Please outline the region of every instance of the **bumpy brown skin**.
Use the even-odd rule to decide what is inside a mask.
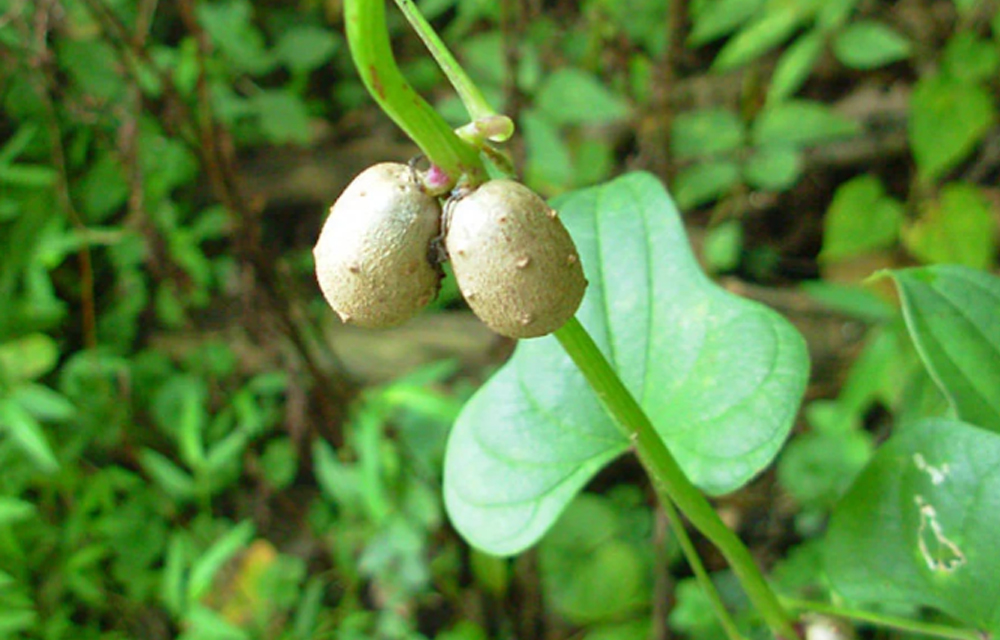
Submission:
[[[426,194],[408,166],[395,163],[382,163],[369,168],[356,177],[333,205],[314,250],[317,278],[325,298],[343,321],[370,328],[398,325],[412,317],[436,296],[440,283],[440,271],[429,261],[429,245],[440,233],[441,208],[436,198]]]
[[[445,243],[458,285],[472,310],[495,332],[514,338],[538,337],[555,331],[574,315],[582,300],[587,284],[574,243],[554,211],[542,198],[520,183],[508,180],[494,180],[484,184],[471,193],[449,203]]]

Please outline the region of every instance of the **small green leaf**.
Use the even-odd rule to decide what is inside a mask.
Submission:
[[[728,637],[719,622],[711,600],[704,591],[696,578],[690,577],[678,582],[675,595],[676,603],[669,614],[668,621],[671,628],[684,634],[688,637],[709,640],[720,640]]]
[[[583,70],[575,68],[565,68],[552,73],[544,82],[536,94],[535,105],[555,125],[603,124],[621,121],[629,116],[630,108],[627,102],[620,96],[612,92],[593,75]]]
[[[298,469],[298,456],[294,445],[290,438],[286,437],[270,441],[265,448],[260,458],[260,465],[265,478],[275,489],[283,489],[288,487],[294,479]]]
[[[671,142],[672,152],[677,160],[716,155],[735,150],[742,146],[745,136],[743,122],[732,112],[721,107],[680,113],[672,124]]]
[[[245,71],[252,74],[260,74],[272,69],[274,62],[272,56],[265,48],[264,36],[253,22],[253,7],[248,0],[223,0],[215,2],[197,4],[197,11],[200,22],[220,52],[224,54],[235,69]]]
[[[974,81],[988,80],[996,76],[998,66],[1000,66],[1000,52],[995,44],[980,38],[971,32],[959,32],[948,42],[943,55],[942,66],[949,76],[963,80]]]
[[[252,522],[247,520],[235,526],[227,532],[209,548],[196,560],[192,564],[188,588],[188,597],[192,600],[198,600],[207,593],[212,586],[215,577],[225,564],[250,543],[255,533],[255,528]]]
[[[36,612],[30,609],[8,609],[0,612],[0,637],[24,637],[17,634],[29,631],[37,623],[37,616]]]
[[[72,418],[76,413],[76,407],[63,395],[43,385],[35,383],[25,383],[16,387],[10,395],[22,407],[31,415],[38,420],[52,422],[63,422]]]
[[[740,176],[739,166],[735,162],[729,161],[699,163],[680,171],[677,175],[674,182],[674,191],[678,204],[685,209],[697,207],[705,204],[725,195],[739,182]]]
[[[306,144],[311,140],[310,117],[303,101],[294,94],[280,90],[266,90],[252,96],[251,105],[256,113],[263,133],[270,142],[276,144]]]
[[[1000,633],[1000,582],[1000,556],[996,552],[996,536],[1000,523],[995,497],[1000,494],[1000,436],[957,421],[934,419],[915,423],[888,439],[833,512],[825,542],[825,568],[834,587],[841,595],[854,601],[884,604],[895,603],[934,607],[987,634]]]
[[[35,464],[42,472],[53,473],[59,470],[59,463],[49,443],[41,424],[17,402],[11,398],[1,398],[0,403],[0,433],[5,433]]]
[[[820,31],[815,29],[798,38],[780,57],[772,76],[768,93],[768,103],[779,102],[789,97],[797,92],[807,80],[823,50],[826,36]]]
[[[904,319],[922,360],[960,418],[984,428],[1000,433],[1000,326],[997,321],[1000,316],[1000,277],[952,264],[890,272],[902,297]]]
[[[14,498],[0,496],[0,526],[3,526],[23,521],[29,519],[35,515],[36,511],[35,507],[32,503]]]
[[[573,150],[573,185],[578,187],[589,186],[605,181],[611,176],[617,165],[617,161],[613,147],[605,141],[591,138],[584,138],[578,142]]]
[[[325,495],[336,502],[337,506],[342,510],[351,513],[359,510],[363,507],[358,469],[353,465],[348,465],[340,461],[333,449],[325,441],[317,440],[313,447],[313,462],[319,486]]]
[[[814,280],[801,283],[800,287],[807,295],[823,305],[842,314],[854,317],[868,323],[889,323],[898,313],[897,308],[869,289],[863,288],[856,285],[836,283],[825,280]]]
[[[759,18],[744,28],[729,40],[719,53],[713,63],[713,70],[720,71],[734,69],[755,59],[786,41],[800,25],[803,18],[799,8],[793,3],[783,5],[773,5]]]
[[[985,269],[992,265],[996,251],[996,220],[991,203],[978,187],[963,183],[949,183],[942,188],[937,199],[923,203],[920,217],[903,229],[903,239],[907,248],[914,256],[927,263],[956,263],[975,268]]]
[[[225,617],[216,611],[200,605],[195,605],[187,615],[186,624],[187,629],[179,636],[177,640],[250,640],[251,636],[243,629],[236,626]]]
[[[186,569],[190,554],[188,539],[182,532],[175,532],[170,538],[166,551],[159,589],[160,598],[168,610],[176,616],[182,615],[187,609],[187,573]]]
[[[934,179],[947,172],[968,157],[996,119],[992,95],[982,87],[941,75],[924,77],[919,80],[911,96],[910,109],[909,136],[920,175],[925,180]]]
[[[739,265],[744,242],[743,228],[739,220],[727,220],[709,229],[705,237],[703,249],[704,259],[713,271],[730,271]]]
[[[0,166],[9,165],[13,163],[29,146],[33,141],[40,129],[39,124],[21,124],[16,131],[0,148]]]
[[[569,150],[557,127],[538,111],[529,109],[524,112],[520,119],[521,130],[523,134],[526,151],[526,162],[525,173],[527,181],[535,188],[546,193],[561,192],[570,186],[574,180],[572,160]]]
[[[46,374],[56,366],[60,355],[58,346],[54,340],[45,334],[35,333],[0,344],[0,379],[4,379],[11,383],[34,380]]]
[[[35,188],[50,187],[55,181],[57,174],[51,167],[32,164],[26,164],[4,165],[0,164],[0,183],[23,188]]]
[[[626,540],[622,509],[606,497],[583,493],[572,502],[540,544],[539,553],[539,567],[546,600],[559,615],[576,624],[590,624],[620,620],[648,605],[651,575],[641,549]]]
[[[837,35],[833,42],[833,50],[838,59],[847,66],[855,69],[866,70],[877,68],[909,57],[911,50],[910,42],[891,28],[876,21],[862,20],[851,24]]]
[[[168,495],[177,500],[188,500],[197,494],[197,488],[194,481],[189,474],[162,455],[147,448],[140,453],[140,464],[149,475]]]
[[[647,572],[643,560],[633,547],[619,540],[610,540],[584,554],[579,549],[551,550],[551,546],[543,546],[542,567],[547,579],[547,590],[552,607],[563,617],[576,624],[591,624],[625,618],[643,608],[648,602]]]
[[[337,36],[334,32],[316,25],[300,25],[282,31],[274,50],[276,57],[291,70],[298,73],[307,73],[325,64],[334,55],[339,43]]]
[[[120,98],[125,92],[125,83],[117,68],[119,64],[117,53],[110,43],[99,39],[82,39],[60,38],[57,43],[58,53],[56,58],[79,88],[83,92],[97,98],[110,101]]]
[[[794,100],[770,106],[754,121],[752,133],[755,144],[762,146],[771,144],[801,146],[814,144],[855,135],[861,130],[857,123],[836,113],[833,109],[820,103],[802,100]]]
[[[107,152],[99,155],[88,165],[87,173],[75,184],[82,208],[89,222],[104,222],[127,202],[129,187],[119,160],[114,154]]]
[[[590,285],[578,316],[639,402],[683,469],[699,487],[716,495],[742,486],[773,459],[788,433],[806,383],[808,365],[804,342],[791,325],[772,310],[724,291],[706,277],[692,255],[677,211],[661,184],[649,174],[636,173],[560,198],[553,202],[574,239]],[[499,555],[519,552],[537,540],[591,476],[630,447],[554,337],[520,341],[513,357],[468,401],[451,432],[445,457],[444,490],[447,509],[456,528],[476,547]]]
[[[765,0],[717,0],[712,2],[696,3],[692,6],[693,26],[688,41],[689,46],[700,46],[730,33],[755,15],[765,3]]]
[[[804,168],[803,163],[802,153],[794,147],[780,144],[759,147],[747,160],[743,168],[743,175],[747,183],[755,188],[772,191],[782,191],[790,188],[796,184],[801,176]]]
[[[875,176],[866,174],[855,178],[839,186],[824,219],[823,249],[820,255],[821,261],[832,262],[891,247],[897,242],[904,214],[902,204],[886,195],[880,180]]]
[[[873,448],[871,434],[859,429],[817,429],[797,436],[783,450],[778,466],[778,479],[783,488],[803,507],[829,509],[846,490],[855,476],[860,472],[871,456]]]

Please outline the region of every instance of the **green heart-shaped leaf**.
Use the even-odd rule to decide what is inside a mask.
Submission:
[[[651,175],[638,173],[562,197],[553,202],[575,241],[590,284],[578,317],[647,414],[684,471],[704,490],[720,494],[740,487],[772,460],[788,433],[806,382],[809,367],[804,342],[792,326],[772,310],[724,291],[704,276],[691,252],[678,213],[662,185]],[[518,553],[540,538],[575,494],[599,469],[628,448],[629,443],[607,416],[593,392],[553,336],[521,342],[510,361],[470,399],[455,423],[446,451],[444,489],[446,505],[454,525],[474,546],[498,555]]]
[[[825,544],[826,568],[836,590],[849,599],[865,602],[897,602],[934,607],[986,632],[1000,632],[1000,581],[1000,556],[996,552],[996,536],[1000,526],[997,498],[1000,493],[1000,436],[961,422],[932,418],[911,425],[885,443],[833,513]]]
[[[989,274],[957,265],[939,265],[890,272],[901,294],[905,321],[920,356],[935,382],[941,389],[960,418],[984,428],[1000,433],[1000,279]]]

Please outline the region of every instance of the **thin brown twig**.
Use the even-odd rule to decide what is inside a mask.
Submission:
[[[204,162],[214,189],[225,205],[237,218],[236,252],[243,257],[263,286],[270,304],[296,348],[301,354],[310,373],[325,392],[318,394],[319,405],[326,423],[331,426],[339,424],[344,415],[344,405],[354,392],[354,386],[342,376],[330,377],[320,365],[306,336],[307,330],[301,326],[304,319],[296,315],[294,306],[286,297],[291,289],[259,249],[260,244],[259,217],[261,206],[247,197],[241,183],[236,166],[234,147],[228,133],[217,120],[211,103],[206,70],[211,47],[208,35],[198,21],[192,0],[180,0],[179,5],[181,20],[198,45],[199,71],[196,88],[199,104],[199,116],[195,122],[205,151]],[[339,431],[326,434],[339,440]],[[329,360],[336,361],[332,354]]]
[[[37,4],[33,19],[34,54],[28,62],[33,71],[33,83],[45,114],[45,124],[50,140],[50,159],[56,171],[56,192],[62,209],[83,240],[77,254],[80,280],[81,328],[84,345],[89,349],[97,348],[97,340],[93,266],[90,250],[87,241],[88,229],[75,206],[70,192],[68,171],[58,113],[53,96],[54,87],[58,86],[53,55],[48,47],[49,25],[52,10],[57,4],[57,0],[46,0]]]
[[[668,542],[670,538],[669,527],[667,516],[662,508],[658,506],[654,510],[653,548],[654,552],[654,577],[652,603],[652,621],[650,635],[650,640],[667,640],[670,636],[670,630],[667,624],[667,618],[670,607],[670,596],[673,586],[673,580],[669,570]]]
[[[136,83],[139,72],[136,62],[140,62],[155,74],[164,94],[168,110],[176,116],[174,130],[197,155],[207,174],[210,187],[223,205],[237,218],[235,228],[241,232],[236,238],[236,253],[252,268],[264,290],[269,306],[278,318],[320,390],[317,396],[320,413],[325,423],[338,426],[342,420],[347,401],[353,396],[355,385],[346,379],[343,368],[329,349],[325,350],[325,359],[340,375],[330,376],[315,354],[318,344],[305,337],[310,331],[301,324],[309,321],[296,314],[285,296],[294,289],[285,282],[259,249],[259,234],[251,223],[259,213],[260,205],[247,198],[241,186],[236,168],[234,148],[226,130],[215,119],[208,88],[205,62],[211,46],[206,34],[198,21],[193,4],[189,0],[179,3],[181,18],[198,45],[200,67],[196,96],[199,108],[196,114],[181,95],[170,73],[154,63],[144,42],[132,38],[123,24],[100,0],[83,0]]]

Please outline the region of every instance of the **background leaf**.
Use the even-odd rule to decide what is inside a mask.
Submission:
[[[828,106],[815,102],[803,100],[795,100],[778,104],[765,110],[753,124],[753,141],[759,145],[808,145],[839,138],[855,135],[859,130],[857,123],[840,115]]]
[[[902,297],[904,318],[921,358],[937,384],[945,394],[961,419],[991,430],[1000,432],[1000,281],[996,276],[951,264],[891,272]]]
[[[837,34],[833,44],[833,50],[838,59],[846,65],[855,69],[865,70],[880,67],[904,59],[910,55],[910,44],[905,38],[887,26],[874,21],[858,21]]]
[[[839,187],[824,219],[823,247],[821,259],[827,261],[839,260],[868,252],[893,246],[897,241],[904,214],[902,204],[887,195],[879,179],[871,175],[863,175],[848,181]]]
[[[739,165],[732,161],[717,161],[696,164],[681,170],[677,175],[674,181],[673,191],[679,205],[685,208],[689,208],[702,205],[724,195],[739,181],[740,175]]]
[[[798,38],[781,56],[775,68],[768,93],[768,102],[778,102],[794,94],[808,78],[821,54],[825,43],[824,34],[816,29]]]
[[[937,198],[922,203],[920,217],[904,228],[902,237],[908,250],[923,262],[932,263],[956,263],[980,269],[988,268],[993,262],[996,251],[995,229],[996,224],[990,201],[978,187],[964,183],[950,183],[943,186]]]
[[[677,115],[672,125],[671,144],[673,154],[679,159],[713,155],[735,150],[743,144],[744,136],[744,128],[742,123],[734,113],[728,110],[715,108],[686,112]]]
[[[755,59],[785,41],[798,27],[803,17],[795,5],[789,4],[768,12],[764,12],[758,19],[748,25],[726,43],[713,63],[713,69],[720,71],[734,69]]]
[[[626,118],[629,114],[629,106],[621,97],[609,91],[607,87],[591,74],[580,69],[568,68],[554,72],[541,86],[535,99],[536,106],[555,124],[598,124],[614,122]]]
[[[605,185],[576,192],[554,202],[576,242],[590,285],[578,316],[647,413],[686,473],[702,488],[715,494],[737,489],[771,461],[787,435],[807,378],[807,358],[801,337],[784,319],[765,307],[723,291],[704,276],[692,255],[677,212],[661,184],[652,175],[630,174]],[[513,357],[466,405],[451,432],[445,459],[445,501],[453,523],[472,544],[494,554],[513,554],[531,545],[545,532],[572,497],[594,473],[627,448],[627,442],[612,423],[577,370],[552,336],[520,343]]]
[[[943,76],[924,77],[918,82],[911,97],[909,136],[920,175],[926,179],[933,179],[950,170],[969,155],[995,120],[995,113],[990,93],[974,84],[959,81]]]
[[[934,607],[984,631],[1000,632],[1000,582],[1000,556],[995,551],[996,532],[1000,529],[1000,515],[994,498],[1000,494],[1000,436],[957,421],[936,419],[915,423],[885,442],[833,513],[824,549],[827,571],[837,591],[849,599],[882,604],[901,603]]]

